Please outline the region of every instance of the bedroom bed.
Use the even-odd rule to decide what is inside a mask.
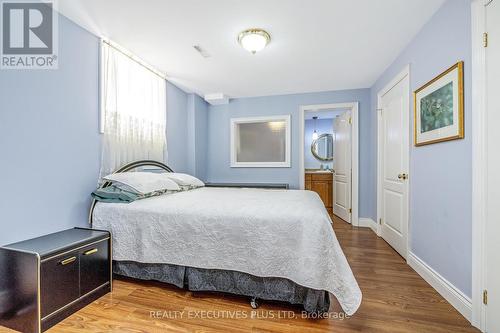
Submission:
[[[297,190],[267,190],[263,189],[202,187],[196,189],[139,200],[129,203],[113,203],[93,202],[89,218],[92,227],[111,231],[113,239],[113,270],[115,274],[146,280],[157,280],[195,291],[219,291],[251,297],[253,307],[257,306],[256,299],[280,301],[301,305],[305,311],[312,313],[329,311],[331,295],[335,296],[345,312],[351,316],[361,304],[361,293],[331,226],[331,220],[318,195],[314,192]],[[157,161],[139,161],[127,165],[117,171],[118,173],[153,167],[158,168],[165,172],[174,172],[167,166]],[[104,183],[101,187],[108,187],[110,183]]]

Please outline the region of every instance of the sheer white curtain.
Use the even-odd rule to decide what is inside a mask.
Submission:
[[[103,42],[102,62],[103,78],[102,101],[104,128],[100,178],[112,172],[124,164],[141,159],[149,159],[164,161],[164,156],[166,152],[166,83],[165,79],[159,76],[115,48]]]

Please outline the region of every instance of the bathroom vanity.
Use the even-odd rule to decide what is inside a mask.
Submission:
[[[332,214],[333,200],[333,179],[334,173],[330,170],[305,170],[305,189],[318,193],[324,204],[329,213]]]

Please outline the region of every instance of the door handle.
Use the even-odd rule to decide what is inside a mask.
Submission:
[[[84,252],[83,255],[87,256],[95,253],[99,251],[97,250],[99,249],[95,248]]]
[[[398,179],[402,180],[400,179],[404,180],[408,179],[408,175],[404,173],[400,173],[402,174],[398,174]]]
[[[76,261],[76,256],[72,256],[74,257],[71,257],[61,261],[60,264],[63,265],[67,265],[72,263]]]

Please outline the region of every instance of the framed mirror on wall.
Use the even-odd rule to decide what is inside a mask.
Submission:
[[[333,135],[328,133],[319,135],[317,139],[312,142],[311,147],[311,152],[316,159],[327,162],[329,161],[333,161]]]
[[[290,167],[290,115],[280,115],[276,116],[236,118],[231,118],[231,167]]]

